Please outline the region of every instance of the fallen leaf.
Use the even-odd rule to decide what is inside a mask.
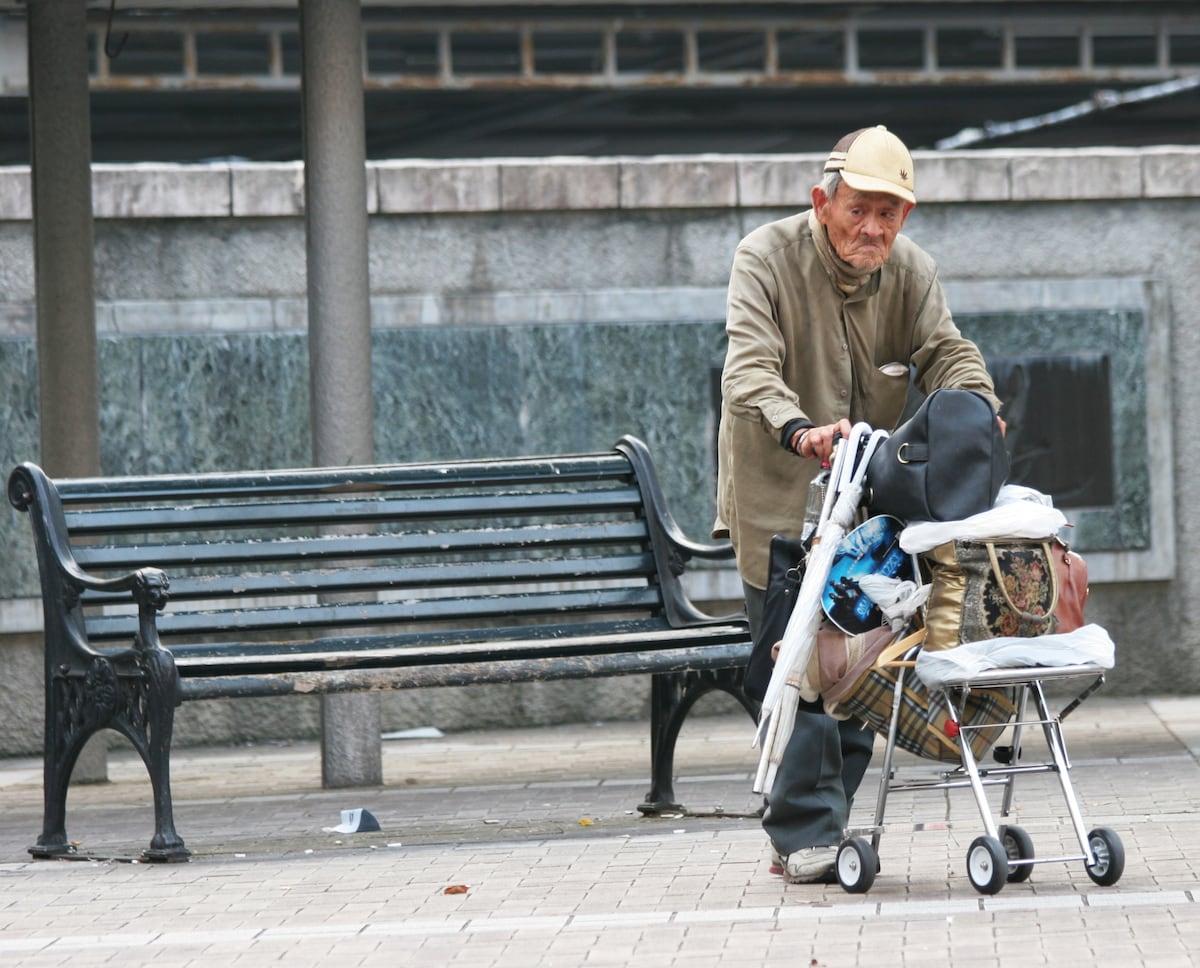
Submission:
[[[579,820],[579,826],[589,826],[593,825],[594,821],[590,818],[584,817]]]
[[[468,885],[453,885],[445,887],[443,893],[447,895],[464,894],[468,893],[469,889]]]

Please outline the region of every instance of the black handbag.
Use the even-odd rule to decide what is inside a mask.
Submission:
[[[770,541],[768,579],[762,617],[743,679],[743,689],[750,698],[760,702],[765,696],[772,674],[774,662],[772,652],[775,645],[782,639],[797,599],[805,568],[807,550],[802,539],[774,535]]]
[[[977,391],[946,388],[931,392],[914,415],[877,446],[866,471],[866,498],[873,514],[891,514],[907,522],[960,520],[989,509],[1008,475],[1009,464],[1000,427],[991,403]]]

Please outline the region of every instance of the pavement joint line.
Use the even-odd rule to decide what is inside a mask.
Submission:
[[[488,917],[417,922],[405,921],[335,925],[257,928],[209,932],[140,932],[25,938],[0,938],[0,955],[49,949],[178,947],[195,944],[199,936],[208,945],[262,941],[279,942],[345,938],[374,935],[448,935],[460,933],[566,931],[573,929],[609,929],[668,924],[727,924],[747,922],[887,919],[899,922],[967,914],[1092,908],[1173,907],[1197,903],[1194,891],[1168,890],[1159,892],[1091,893],[1076,895],[1048,895],[1025,898],[989,897],[935,901],[826,901],[758,907],[694,910]]]
[[[651,783],[651,778],[646,776],[574,780],[525,780],[517,782],[443,786],[427,786],[396,783],[380,786],[355,788],[362,794],[377,793],[393,795],[401,791],[413,794],[452,795],[458,793],[482,793],[530,789],[553,789],[638,786]],[[201,805],[233,802],[258,803],[294,802],[298,799],[316,800],[345,795],[345,790],[329,790],[317,788],[258,795],[238,793],[225,797],[190,798],[176,794],[174,802]],[[1139,756],[1075,761],[1071,765],[1071,771],[1118,765],[1126,766],[1151,765],[1182,761],[1191,762],[1193,757],[1187,755]],[[727,774],[676,775],[675,784],[703,784],[749,780],[753,774],[740,772]],[[915,780],[923,771],[934,776],[939,770],[900,766],[900,771],[904,777]],[[864,788],[878,786],[880,770],[872,766],[864,776]],[[111,803],[81,803],[71,809],[111,808]],[[0,789],[18,784],[5,783],[5,771],[0,763]],[[913,790],[900,790],[895,793],[929,793],[918,788]],[[148,789],[139,798],[138,802],[150,802]],[[747,796],[759,796],[748,789]],[[41,788],[40,776],[38,782],[32,785]]]

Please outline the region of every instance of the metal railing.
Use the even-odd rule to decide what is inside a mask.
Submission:
[[[816,18],[805,16],[706,14],[693,7],[655,17],[571,16],[559,10],[515,18],[498,9],[488,16],[425,18],[372,10],[364,20],[364,82],[368,89],[466,90],[471,89],[588,89],[745,86],[1065,83],[1149,83],[1200,72],[1200,14],[1076,16],[926,14],[922,17]],[[146,89],[299,89],[300,82],[299,34],[294,13],[263,9],[252,16],[121,16],[111,25],[98,13],[90,37],[91,77],[94,90]]]

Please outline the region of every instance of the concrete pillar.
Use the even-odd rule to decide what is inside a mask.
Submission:
[[[362,24],[359,0],[300,0],[307,249],[308,315],[313,459],[319,467],[371,463],[374,457],[366,192],[365,126],[363,97]],[[326,787],[382,784],[380,703],[377,694],[325,696],[322,708],[323,782]]]
[[[85,4],[78,0],[41,0],[27,5],[30,128],[41,465],[53,476],[93,476],[99,472],[99,426],[98,364],[94,301],[94,261],[91,183],[90,112]],[[99,782],[107,779],[107,759],[103,735],[90,742],[74,768],[72,782]]]

